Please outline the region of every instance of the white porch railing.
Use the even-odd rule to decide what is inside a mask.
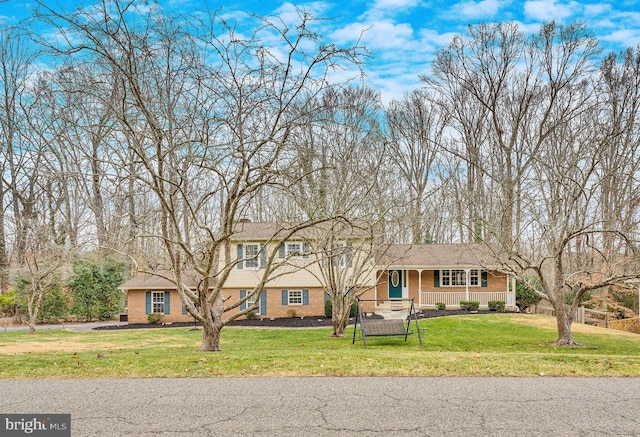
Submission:
[[[468,298],[466,292],[426,292],[422,291],[419,295],[418,307],[435,307],[436,303],[441,302],[447,305],[447,307],[459,307],[459,303],[466,300],[479,302],[481,308],[488,308],[488,301],[497,300],[504,301],[507,308],[515,307],[515,297],[513,292],[483,292],[469,291]]]

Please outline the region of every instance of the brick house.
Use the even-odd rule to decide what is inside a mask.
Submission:
[[[368,303],[367,312],[375,312],[378,305],[384,305],[383,301],[414,297],[417,310],[433,308],[437,302],[444,302],[449,309],[459,308],[459,302],[465,300],[478,301],[483,309],[490,300],[503,300],[507,309],[515,309],[515,281],[505,273],[501,273],[495,258],[487,254],[479,244],[430,244],[426,245],[385,245],[377,248],[377,254],[359,262],[365,272],[359,278],[359,288],[366,291],[362,297],[366,299],[380,300],[380,304]],[[273,223],[256,223],[242,222],[232,241],[235,261],[239,261],[229,276],[223,291],[228,304],[241,299],[257,284],[266,262],[266,254],[277,251],[277,258],[280,263],[277,277],[267,283],[261,296],[256,316],[269,318],[323,316],[326,295],[320,273],[325,262],[314,248],[319,234],[311,230],[301,231],[285,241],[278,240],[278,226]],[[147,323],[148,313],[161,313],[163,322],[188,322],[194,320],[185,310],[175,286],[165,277],[169,272],[160,271],[136,275],[120,287],[127,295],[128,323]],[[344,249],[335,266],[349,273],[359,243],[370,237],[356,228],[341,232],[335,243]],[[186,273],[185,281],[195,287],[195,278]]]

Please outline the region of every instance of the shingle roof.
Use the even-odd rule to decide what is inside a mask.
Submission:
[[[284,237],[291,230],[292,226],[286,223],[262,222],[239,222],[236,227],[235,232],[232,238],[233,241],[264,241]],[[366,237],[370,235],[367,231],[367,227],[362,224],[354,223],[353,225],[343,222],[326,222],[312,227],[301,229],[294,234],[290,239],[312,239],[316,238],[319,232],[325,232],[333,227],[336,234],[345,238],[354,237]]]
[[[119,288],[126,290],[135,289],[175,289],[175,285],[166,278],[169,277],[173,277],[171,271],[165,270],[146,273],[141,273],[133,277],[121,285]],[[183,273],[183,282],[190,288],[194,288],[198,285],[195,279],[195,275],[187,273]]]
[[[392,244],[381,247],[375,263],[380,266],[410,268],[431,269],[447,267],[461,267],[468,266],[497,267],[501,265],[500,261],[485,245],[479,244],[434,244],[408,245]]]

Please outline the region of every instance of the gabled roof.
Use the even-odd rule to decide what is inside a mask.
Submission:
[[[235,232],[231,239],[234,241],[263,241],[282,238],[292,229],[292,225],[281,222],[277,223],[273,222],[254,222],[242,221],[236,224]],[[338,222],[327,222],[299,230],[295,232],[291,239],[315,239],[319,236],[331,230],[338,236],[345,238],[349,238],[368,237],[367,227],[362,223],[355,223],[351,224],[342,221]]]
[[[402,268],[429,269],[464,267],[477,267],[498,268],[501,264],[500,260],[483,244],[429,244],[413,245],[391,244],[382,247],[376,258],[376,264],[385,268],[397,267]]]

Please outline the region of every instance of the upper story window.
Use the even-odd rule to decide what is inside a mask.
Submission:
[[[288,257],[302,257],[304,254],[304,250],[303,243],[301,242],[286,242],[285,245],[285,256]]]
[[[465,270],[457,269],[443,269],[440,274],[441,286],[467,286],[467,275]],[[471,269],[469,272],[469,286],[480,286],[480,269]]]
[[[261,243],[248,242],[250,243],[238,243],[237,248],[237,258],[239,261],[237,265],[237,269],[257,269],[264,268],[266,263],[266,254]]]
[[[346,268],[351,266],[353,255],[353,250],[351,244],[346,242],[347,241],[337,242],[335,246],[335,251],[338,256],[337,259],[337,266],[341,268]]]
[[[245,264],[246,268],[250,269],[251,268],[256,269],[260,269],[260,264],[259,253],[262,246],[258,243],[244,243],[244,258],[246,259]]]

